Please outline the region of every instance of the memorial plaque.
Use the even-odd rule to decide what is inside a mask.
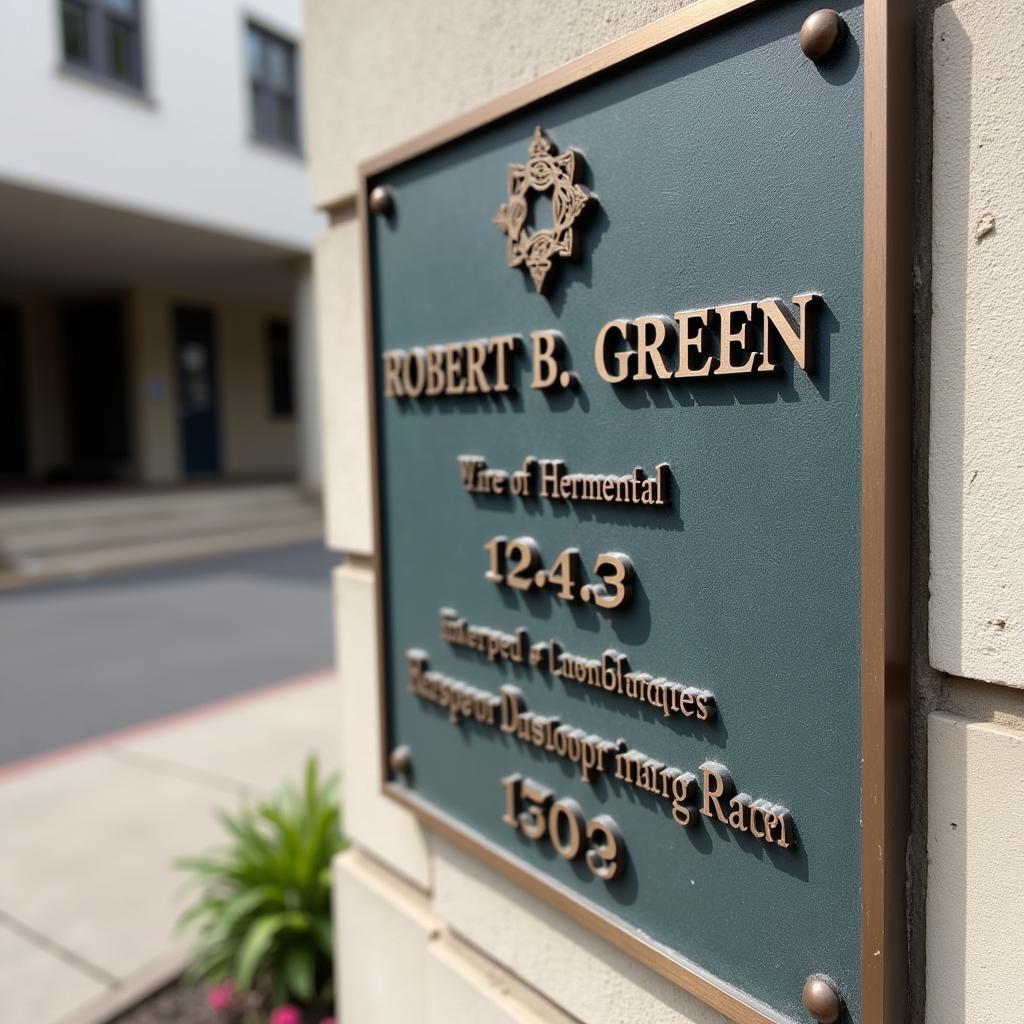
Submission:
[[[361,185],[375,454],[383,772],[385,792],[528,889],[737,1021],[898,1020],[902,966],[902,712],[906,658],[906,370],[910,341],[904,276],[906,205],[901,208],[896,34],[881,0],[817,16],[813,3],[704,0],[365,166]]]

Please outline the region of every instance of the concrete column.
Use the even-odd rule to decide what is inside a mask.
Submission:
[[[294,377],[298,416],[297,445],[298,480],[304,490],[319,494],[322,489],[322,465],[319,358],[313,292],[313,279],[311,261],[303,260],[296,269],[292,303],[292,318]]]
[[[143,484],[159,485],[177,482],[181,477],[170,301],[163,293],[149,288],[136,288],[127,296],[124,316],[129,380],[128,390],[134,466],[137,480]]]

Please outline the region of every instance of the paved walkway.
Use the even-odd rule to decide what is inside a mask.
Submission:
[[[241,794],[267,794],[285,777],[297,778],[307,752],[317,752],[324,767],[336,771],[339,724],[339,692],[331,674],[319,674],[105,737],[55,754],[0,769],[0,1020],[5,1024],[66,1024],[102,1020],[124,994],[164,976],[180,962],[182,946],[171,936],[181,878],[169,867],[174,857],[197,852],[220,841],[212,810],[235,807]]]

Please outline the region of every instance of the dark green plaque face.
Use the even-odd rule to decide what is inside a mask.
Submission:
[[[862,10],[840,4],[848,33],[831,59],[816,65],[802,53],[797,34],[815,3],[761,4],[676,39],[371,175],[368,233],[375,388],[386,743],[392,757],[387,789],[518,877],[544,879],[553,902],[579,901],[628,948],[654,947],[658,967],[738,1020],[808,1020],[800,997],[808,975],[827,973],[845,999],[844,1020],[861,1020],[861,529],[863,162]]]

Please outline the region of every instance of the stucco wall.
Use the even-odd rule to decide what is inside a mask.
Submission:
[[[1024,897],[1024,875],[1021,871],[1021,838],[1024,834],[1024,807],[1018,798],[999,799],[994,793],[1019,794],[1024,786],[1024,732],[988,722],[971,722],[964,718],[936,713],[930,720],[929,824],[928,835],[929,866],[928,911],[927,1011],[929,1024],[991,1024],[1024,1020],[1024,984],[1019,980],[1023,933],[1020,910]]]
[[[314,202],[326,208],[352,195],[358,163],[664,15],[689,5],[687,0],[576,0],[572,3],[553,3],[548,0],[484,3],[467,0],[446,0],[442,3],[413,3],[405,0],[305,0],[310,38],[307,55],[310,172]]]
[[[5,128],[0,154],[0,179],[280,243],[300,251],[308,250],[321,221],[311,209],[303,159],[255,142],[251,138],[244,26],[249,18],[298,42],[302,36],[302,0],[151,0],[143,4],[143,41],[146,89],[140,98],[62,71],[58,2],[51,0],[5,3],[4,29],[0,36],[0,120]]]
[[[1019,306],[1024,267],[1024,11],[1018,3],[960,0],[937,11],[935,25],[934,262],[933,266],[931,490],[931,569],[930,647],[933,664],[942,671],[1024,687],[1024,464],[1020,455],[1024,445],[1024,363],[1013,355],[1020,347]]]
[[[921,25],[919,109],[933,116],[919,126],[918,366],[917,461],[918,498],[919,564],[914,788],[916,800],[911,861],[912,964],[919,1012],[923,1004],[928,1024],[1000,1024],[1024,1013],[1024,979],[1015,967],[1024,949],[1024,918],[1007,908],[1018,905],[1024,825],[1009,794],[1019,791],[1024,766],[1024,463],[1020,456],[1024,435],[1020,361],[1010,356],[1020,345],[1014,317],[1024,266],[1024,59],[1024,9],[1006,0],[955,0],[947,5],[924,4]]]

